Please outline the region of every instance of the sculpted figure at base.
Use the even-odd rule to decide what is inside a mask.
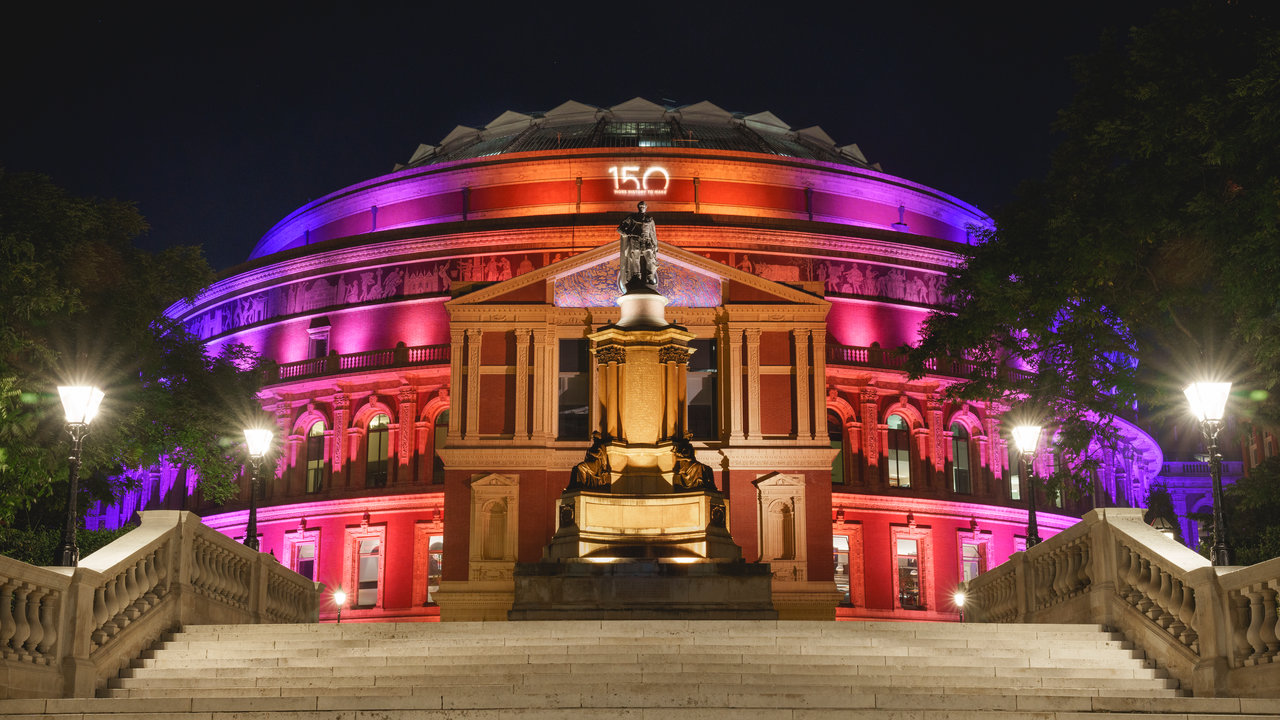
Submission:
[[[716,490],[712,468],[707,465],[696,460],[694,449],[688,436],[674,440],[673,447],[676,460],[673,476],[673,486],[676,491]]]
[[[646,213],[647,205],[642,201],[637,204],[638,211],[626,217],[618,227],[620,238],[619,288],[625,292],[630,281],[637,279],[651,289],[656,289],[658,283],[656,254],[657,246],[655,219]]]
[[[599,431],[593,431],[592,436],[592,444],[586,453],[584,460],[576,465],[571,472],[571,476],[567,491],[580,490],[608,490],[610,486],[610,472],[608,456],[605,448],[609,443],[609,439],[602,436]]]

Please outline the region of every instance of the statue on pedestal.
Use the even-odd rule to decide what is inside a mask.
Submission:
[[[592,431],[592,444],[586,453],[584,460],[576,465],[571,472],[571,476],[567,491],[580,490],[608,490],[610,485],[610,472],[608,456],[605,448],[609,443],[607,438],[603,437],[599,431]]]
[[[653,217],[646,212],[647,204],[642,201],[637,204],[638,212],[628,215],[618,227],[620,238],[619,288],[626,293],[629,284],[635,279],[655,292],[658,282],[656,253],[657,249],[656,226]]]
[[[673,443],[673,449],[676,460],[673,476],[673,486],[676,491],[716,490],[712,467],[698,461],[688,435],[684,437],[675,439]]]

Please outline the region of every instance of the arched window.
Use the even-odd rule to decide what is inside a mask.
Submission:
[[[433,433],[433,459],[432,482],[436,484],[443,484],[445,479],[444,465],[439,455],[439,451],[444,448],[447,437],[449,418],[449,410],[446,409],[438,414],[435,423]]]
[[[366,441],[366,465],[365,484],[367,488],[380,488],[386,486],[388,475],[388,451],[389,419],[386,414],[379,413],[372,418],[368,425]]]
[[[306,446],[306,493],[316,493],[321,491],[324,485],[325,465],[324,438],[325,428],[323,422],[317,421],[309,428]]]
[[[906,488],[911,486],[910,427],[906,420],[899,415],[895,414],[888,417],[888,439],[887,448],[888,460],[887,467],[889,486],[894,487],[901,487]]]
[[[841,485],[845,483],[844,462],[844,428],[840,418],[836,413],[829,411],[827,415],[827,425],[830,447],[838,451],[832,462],[832,485]]]
[[[955,423],[951,426],[952,440],[952,469],[953,491],[957,493],[970,494],[972,490],[970,476],[969,434],[961,423]]]

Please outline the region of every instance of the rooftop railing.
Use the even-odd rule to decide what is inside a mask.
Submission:
[[[897,370],[905,370],[907,355],[898,349],[888,349],[875,346],[866,347],[835,344],[827,344],[827,363],[833,365],[842,365]],[[926,361],[925,368],[931,373],[951,377],[962,378],[989,377],[994,369],[981,363],[961,358],[935,358]],[[1009,368],[999,368],[999,372],[1013,378],[1029,378],[1033,373]]]

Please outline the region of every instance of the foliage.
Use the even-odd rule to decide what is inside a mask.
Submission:
[[[49,566],[54,563],[58,547],[62,540],[62,529],[53,527],[24,529],[11,527],[0,527],[0,554],[35,566]],[[84,558],[121,537],[137,527],[128,525],[114,530],[87,530],[82,528],[77,531],[76,541],[80,552],[80,557]]]
[[[260,383],[254,356],[238,345],[218,357],[207,357],[200,342],[161,314],[173,301],[192,297],[214,278],[198,247],[176,247],[152,254],[133,245],[148,226],[132,205],[116,201],[70,197],[44,176],[0,173],[0,375],[0,524],[39,525],[65,508],[69,440],[64,430],[56,385],[90,383],[102,386],[107,398],[84,443],[81,487],[95,500],[113,496],[133,482],[128,471],[155,465],[162,456],[198,471],[205,496],[216,501],[227,495],[239,466],[224,440],[259,408],[253,400]]]
[[[1280,36],[1273,7],[1263,2],[1215,0],[1161,12],[1150,26],[1132,30],[1126,43],[1105,36],[1103,50],[1077,63],[1078,93],[1055,125],[1062,138],[1046,179],[1024,185],[1015,201],[996,215],[998,231],[988,233],[948,283],[955,307],[930,317],[912,357],[916,374],[928,357],[966,355],[992,367],[1030,368],[1032,375],[1003,371],[951,388],[953,396],[1002,400],[1012,407],[1029,406],[1058,421],[1056,444],[1082,485],[1096,466],[1093,454],[1114,439],[1113,415],[1130,415],[1136,406],[1165,419],[1187,415],[1180,388],[1203,372],[1230,378],[1252,392],[1252,402],[1232,410],[1274,425],[1280,418],[1280,282],[1280,54]]]
[[[1250,565],[1280,556],[1280,528],[1275,519],[1280,516],[1280,457],[1272,457],[1251,468],[1249,473],[1224,489],[1230,543],[1235,551],[1233,562],[1240,565]]]

